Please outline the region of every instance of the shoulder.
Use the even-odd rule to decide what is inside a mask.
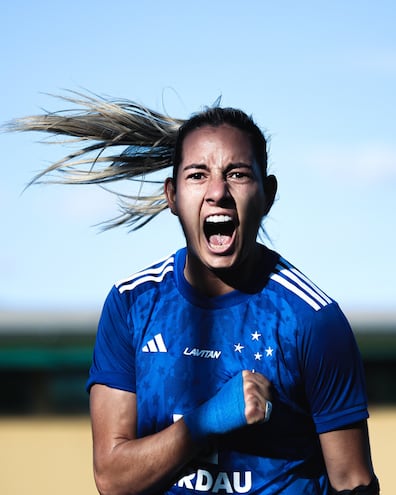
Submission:
[[[269,296],[280,315],[281,320],[287,322],[288,327],[294,327],[298,336],[304,340],[310,337],[321,338],[326,334],[330,338],[340,332],[345,335],[350,334],[350,325],[338,303],[307,276],[286,259],[280,256],[269,277],[269,281],[267,285]]]
[[[140,292],[147,290],[154,287],[159,287],[161,283],[165,281],[168,275],[173,273],[175,268],[175,260],[177,256],[177,253],[173,253],[155,262],[149,266],[133,274],[126,278],[120,280],[115,283],[113,290],[117,291],[119,294],[130,293],[137,290]]]
[[[151,300],[158,300],[154,295],[155,292],[159,293],[170,292],[174,284],[174,280],[173,273],[175,269],[175,261],[178,256],[178,252],[165,257],[138,271],[131,275],[116,282],[112,287],[106,298],[103,309],[102,315],[107,313],[112,314],[117,313],[125,318],[135,304],[139,301],[144,305]]]
[[[269,277],[272,289],[290,305],[300,312],[305,310],[308,313],[321,311],[324,308],[336,302],[321,289],[307,276],[291,263],[280,255]]]
[[[278,261],[270,276],[271,287],[277,297],[281,299],[284,314],[288,314],[288,319],[293,321],[295,325],[297,340],[304,349],[311,348],[318,357],[325,353],[329,354],[330,348],[335,356],[338,352],[341,345],[351,357],[355,352],[356,345],[353,331],[347,318],[337,302],[320,288],[308,277],[281,256]]]

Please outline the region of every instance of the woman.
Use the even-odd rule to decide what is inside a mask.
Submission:
[[[129,146],[119,156],[99,157],[94,164],[112,162],[100,170],[89,168],[65,181],[97,183],[136,177],[172,165],[173,175],[165,180],[164,193],[135,199],[133,206],[124,206],[124,215],[116,221],[138,228],[167,206],[179,218],[187,244],[173,255],[114,285],[102,311],[88,385],[93,432],[95,478],[100,494],[175,493],[338,494],[379,494],[379,487],[372,466],[366,420],[368,416],[362,363],[351,329],[338,305],[286,260],[257,241],[259,229],[273,203],[277,187],[276,178],[267,173],[266,139],[251,118],[237,109],[209,108],[183,123],[128,102],[112,103],[90,99],[83,101],[89,111],[71,115],[49,115],[20,120],[14,125],[21,130],[43,130],[100,141],[43,172],[73,169],[73,159],[90,151],[122,144]]]

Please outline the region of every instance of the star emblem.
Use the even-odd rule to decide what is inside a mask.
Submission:
[[[234,351],[237,352],[241,353],[241,352],[244,347],[245,346],[243,346],[239,343],[235,345],[234,343],[234,349],[235,347]]]
[[[261,336],[261,334],[257,332],[257,329],[255,332],[251,334],[253,342],[254,340],[258,341]]]
[[[261,354],[258,352],[254,354],[255,360],[261,360],[262,354]]]
[[[273,349],[269,346],[266,350],[265,348],[266,356],[267,357],[272,357],[273,351]]]

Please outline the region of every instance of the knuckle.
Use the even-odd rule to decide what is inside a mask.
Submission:
[[[246,403],[245,412],[247,422],[250,424],[258,423],[264,419],[264,411],[260,402],[258,399],[253,399]]]

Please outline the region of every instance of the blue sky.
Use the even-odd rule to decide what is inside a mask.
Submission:
[[[1,120],[62,108],[62,104],[48,95],[70,89],[136,100],[161,111],[184,118],[221,96],[223,105],[239,107],[253,116],[270,138],[270,170],[278,176],[279,186],[277,201],[265,224],[273,248],[294,263],[348,311],[387,311],[396,309],[395,217],[396,207],[396,31],[396,8],[393,1],[258,1],[117,1],[71,1],[15,0],[2,6],[0,39],[1,79]],[[21,193],[26,183],[38,171],[67,152],[64,146],[41,144],[39,134],[4,134],[0,134],[1,156],[0,210],[2,234],[0,249],[0,310],[79,310],[88,309],[99,310],[112,284],[184,244],[177,220],[167,211],[141,231],[131,234],[122,229],[101,233],[94,225],[117,214],[117,207],[113,197],[94,187],[34,186]]]

